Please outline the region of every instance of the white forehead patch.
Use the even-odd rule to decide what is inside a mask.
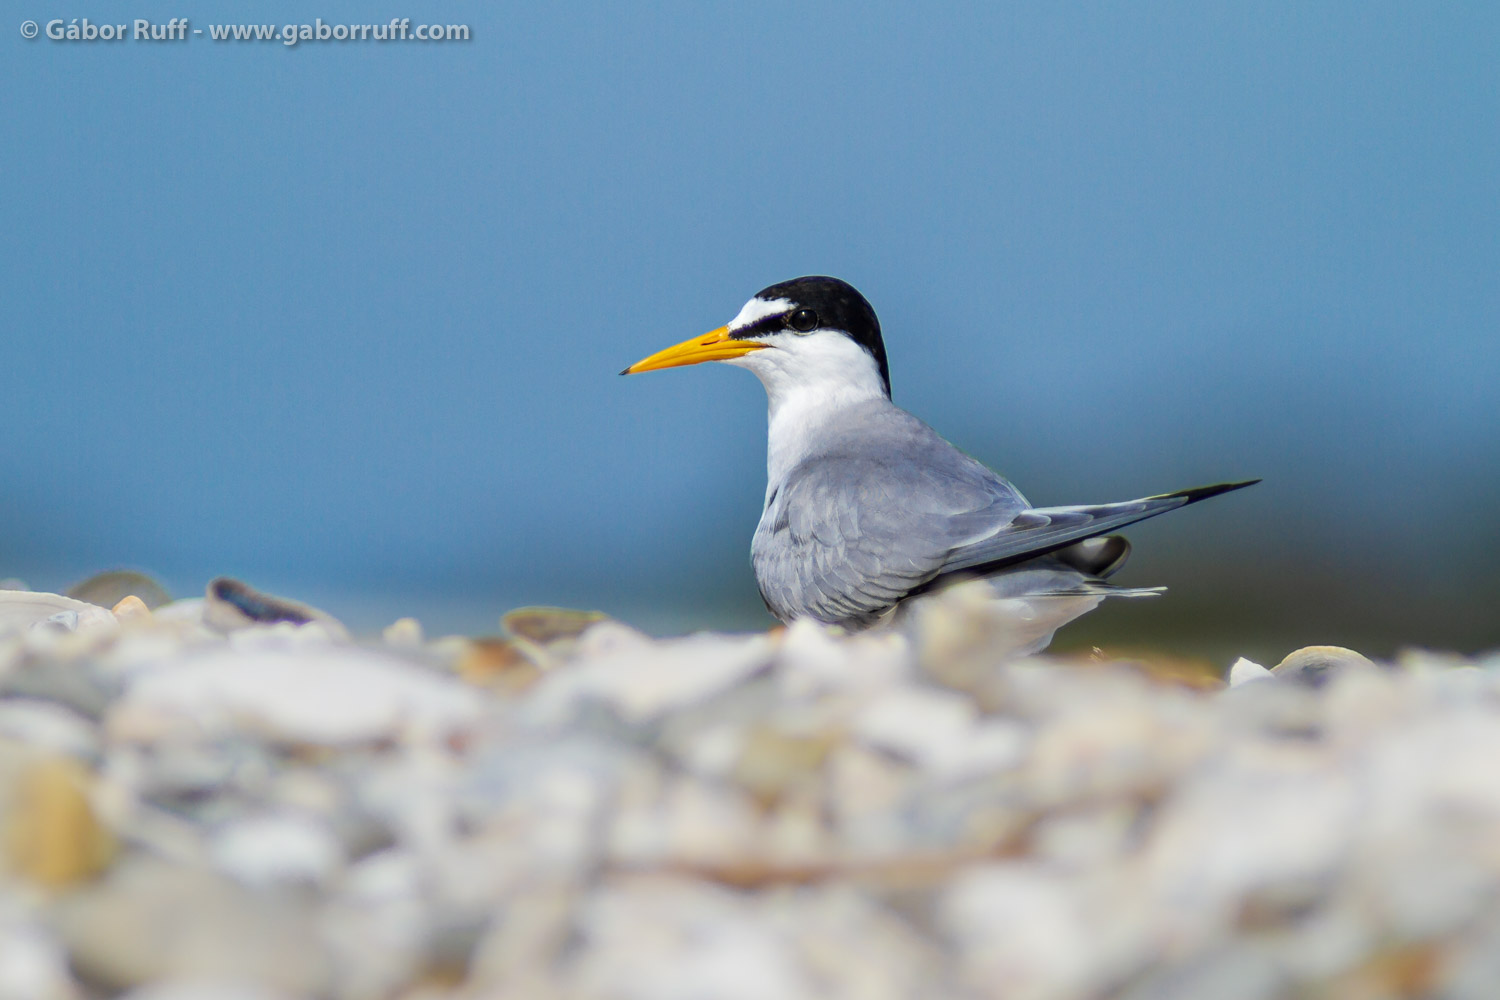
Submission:
[[[747,302],[736,317],[729,322],[728,329],[734,331],[744,328],[766,317],[788,311],[794,305],[791,300],[784,298],[766,300],[756,297]]]

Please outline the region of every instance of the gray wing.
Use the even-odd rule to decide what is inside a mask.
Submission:
[[[936,463],[930,450],[921,462],[863,454],[824,456],[798,467],[771,497],[751,549],[757,577],[766,605],[782,620],[810,616],[826,622],[867,624],[904,597],[941,575],[954,553],[990,536],[1029,507],[1023,497],[1007,482],[951,447]]]
[[[989,536],[976,539],[953,550],[944,563],[943,572],[989,572],[1059,550],[1075,543],[1208,498],[1252,485],[1258,480],[1191,488],[1173,493],[1110,504],[1028,509],[1019,513],[1007,523],[997,525]]]
[[[986,574],[1051,553],[1086,539],[1250,483],[1225,484],[1114,504],[1032,509],[1018,491],[988,469],[954,449],[939,463],[902,461],[855,455],[827,456],[799,467],[770,499],[751,551],[765,604],[782,620],[808,616],[827,622],[867,625],[903,598],[952,573]]]

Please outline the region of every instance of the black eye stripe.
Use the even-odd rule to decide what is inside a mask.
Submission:
[[[750,324],[735,331],[733,336],[742,339],[778,333],[786,328],[787,314],[779,313],[764,317]]]
[[[827,276],[809,275],[772,285],[756,294],[755,298],[766,303],[784,299],[790,306],[785,312],[769,319],[769,325],[756,324],[762,335],[793,329],[788,321],[798,310],[807,309],[815,314],[817,321],[814,330],[842,332],[873,356],[885,386],[889,393],[889,375],[879,321],[869,303],[854,287],[839,279]]]
[[[769,335],[788,330],[803,333],[809,333],[818,328],[821,320],[815,311],[808,309],[797,309],[787,313],[779,313],[764,317],[735,331],[734,336],[742,339]]]

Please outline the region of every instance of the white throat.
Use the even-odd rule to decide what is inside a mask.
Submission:
[[[874,357],[846,336],[832,331],[819,331],[807,336],[779,335],[772,346],[727,362],[750,370],[762,381],[768,396],[768,492],[819,445],[823,431],[834,416],[848,407],[887,395]]]

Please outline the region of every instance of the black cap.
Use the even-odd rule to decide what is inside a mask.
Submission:
[[[889,370],[878,319],[873,309],[863,295],[850,284],[834,277],[813,275],[795,278],[772,285],[757,293],[756,298],[766,300],[785,299],[793,303],[793,308],[785,313],[767,317],[735,333],[744,338],[775,333],[788,328],[788,319],[801,310],[810,310],[816,314],[817,324],[814,328],[841,331],[870,354],[875,361],[887,395],[890,396]]]

